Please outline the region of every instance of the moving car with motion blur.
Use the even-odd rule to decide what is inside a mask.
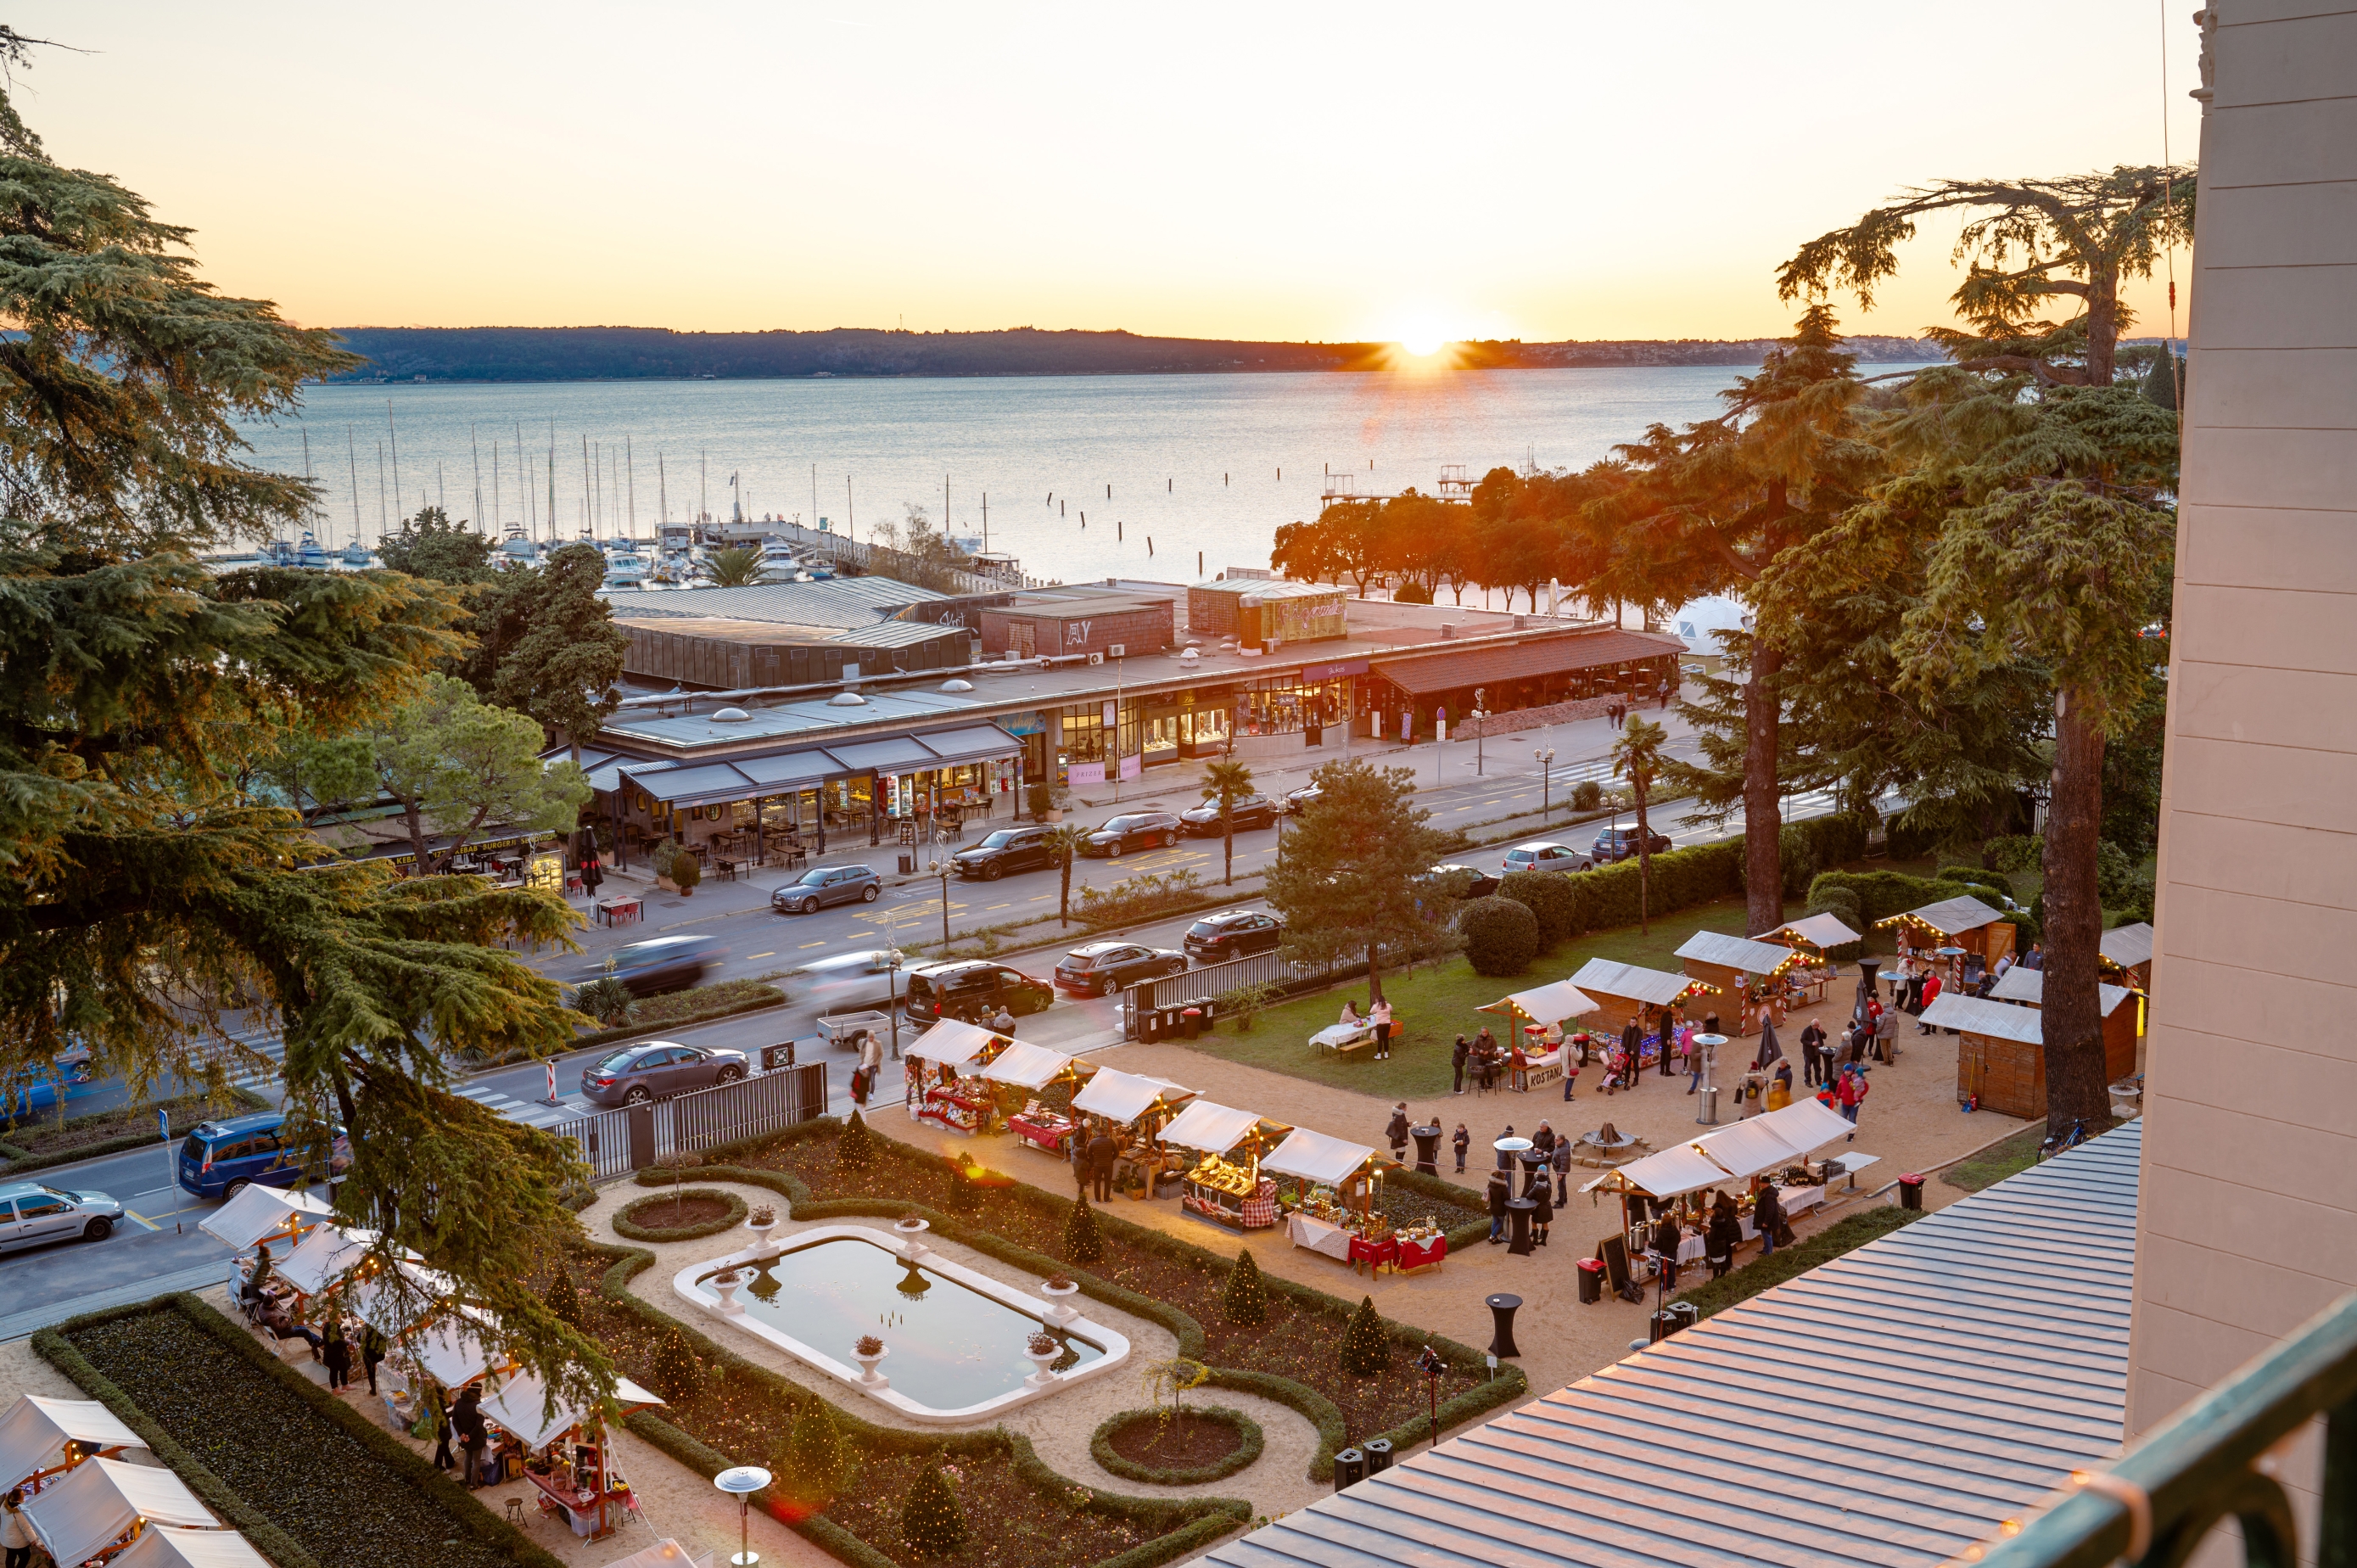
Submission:
[[[590,962],[573,976],[576,986],[608,978],[618,980],[636,997],[644,997],[694,987],[727,957],[727,951],[715,937],[697,935],[653,938],[618,948],[603,961]]]
[[[1178,816],[1166,811],[1124,813],[1113,818],[1083,838],[1081,847],[1082,854],[1093,856],[1118,857],[1127,851],[1176,845],[1184,829]]]
[[[1232,801],[1229,814],[1236,832],[1271,827],[1275,824],[1280,809],[1276,801],[1255,792]],[[1215,799],[1178,814],[1187,832],[1197,836],[1221,837],[1224,834],[1221,807]]]

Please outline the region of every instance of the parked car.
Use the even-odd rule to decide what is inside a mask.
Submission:
[[[602,1107],[649,1103],[655,1100],[738,1081],[748,1074],[748,1063],[745,1053],[732,1049],[693,1047],[661,1041],[640,1042],[614,1050],[582,1070],[580,1085],[583,1097]]]
[[[104,1193],[60,1188],[34,1182],[21,1182],[0,1187],[0,1250],[12,1250],[76,1238],[96,1241],[107,1239],[123,1212],[123,1205]]]
[[[1531,871],[1583,872],[1593,869],[1595,860],[1571,846],[1557,843],[1535,842],[1514,846],[1508,850],[1501,864],[1501,875]]]
[[[618,948],[605,960],[592,962],[575,973],[576,985],[609,977],[619,981],[634,995],[641,997],[691,988],[728,955],[715,937],[692,935],[651,939]]]
[[[1639,854],[1637,831],[1632,828],[1609,828],[1598,833],[1593,846],[1594,856],[1598,862],[1615,863],[1634,857]],[[1649,832],[1647,847],[1652,854],[1667,853],[1673,847],[1671,839],[1660,833]]]
[[[787,981],[788,990],[802,993],[799,998],[814,1005],[822,1015],[868,1009],[885,1009],[896,1004],[906,991],[905,977],[898,970],[900,955],[892,948],[849,952],[815,960]]]
[[[812,867],[800,879],[773,890],[770,899],[772,909],[784,913],[810,913],[822,907],[856,900],[873,902],[881,895],[880,875],[865,865]]]
[[[263,1112],[199,1124],[183,1140],[177,1166],[179,1187],[200,1198],[229,1198],[252,1185],[288,1188],[306,1177],[313,1181],[339,1177],[351,1165],[351,1146],[345,1128],[335,1128],[325,1170],[316,1162],[305,1162],[305,1148],[284,1138],[285,1114],[279,1112]]]
[[[983,1022],[994,1016],[1002,1004],[1017,1017],[1041,1011],[1053,1004],[1056,994],[1052,987],[1007,966],[990,961],[976,960],[928,965],[905,972],[906,1012],[913,1019],[925,1024],[947,1016]]]
[[[1083,839],[1081,848],[1084,854],[1116,857],[1130,850],[1176,845],[1184,829],[1178,817],[1167,811],[1125,813],[1112,818]]]
[[[1450,863],[1434,866],[1417,881],[1447,892],[1452,897],[1464,899],[1485,897],[1496,892],[1501,884],[1500,878],[1473,866],[1457,863]]]
[[[1286,793],[1284,797],[1284,810],[1288,814],[1298,815],[1322,797],[1322,786],[1313,783]]]
[[[1277,802],[1255,792],[1232,802],[1230,812],[1235,831],[1275,826],[1280,809]],[[1215,799],[1179,814],[1187,832],[1200,836],[1222,836],[1224,832],[1220,806]]]
[[[956,874],[994,882],[1011,871],[1021,871],[1057,865],[1059,857],[1050,842],[1057,830],[1053,826],[1035,824],[993,831],[974,847],[962,850],[951,857],[950,865]]]
[[[1286,927],[1283,917],[1268,911],[1223,910],[1192,923],[1183,937],[1182,946],[1187,952],[1207,962],[1222,961],[1275,949],[1283,942]]]
[[[1055,968],[1053,977],[1056,987],[1072,992],[1105,995],[1142,982],[1184,972],[1189,965],[1185,953],[1132,943],[1104,941],[1087,944],[1070,952]]]

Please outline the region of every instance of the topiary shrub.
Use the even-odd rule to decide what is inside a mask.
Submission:
[[[848,1171],[866,1171],[873,1168],[878,1156],[877,1135],[867,1126],[860,1112],[855,1109],[837,1138],[836,1159],[839,1167]]]
[[[583,985],[575,995],[574,1008],[604,1026],[619,1027],[628,1026],[635,1014],[636,1000],[625,983],[609,974]]]
[[[1476,974],[1486,976],[1517,975],[1526,970],[1540,949],[1540,923],[1531,906],[1513,897],[1489,897],[1469,901],[1458,914],[1458,929],[1464,940],[1466,958]]]
[[[1266,1289],[1255,1260],[1248,1249],[1243,1249],[1239,1253],[1222,1296],[1222,1313],[1229,1323],[1241,1326],[1258,1326],[1265,1323],[1267,1309]]]
[[[670,874],[673,881],[683,894],[691,892],[700,884],[702,873],[701,864],[693,856],[684,853],[674,855]]]
[[[1104,1254],[1103,1240],[1087,1197],[1083,1192],[1069,1212],[1062,1232],[1060,1252],[1066,1262],[1085,1266],[1101,1262]]]
[[[795,1504],[813,1512],[822,1509],[842,1490],[849,1477],[854,1458],[826,1400],[817,1398],[803,1404],[787,1440],[780,1444],[770,1464],[779,1488]]]
[[[673,1405],[694,1400],[703,1390],[704,1369],[677,1326],[673,1326],[659,1340],[651,1369],[656,1391]]]
[[[616,1211],[611,1223],[618,1233],[631,1240],[660,1242],[691,1240],[720,1233],[744,1222],[748,1208],[741,1197],[717,1188],[688,1187],[673,1189],[636,1199]],[[726,1212],[717,1218],[684,1223],[664,1223],[684,1200],[707,1200],[724,1204]]]
[[[1238,1434],[1236,1449],[1206,1465],[1183,1468],[1156,1466],[1125,1457],[1114,1447],[1114,1440],[1134,1428],[1158,1424],[1170,1413],[1158,1408],[1119,1412],[1098,1426],[1092,1437],[1091,1455],[1103,1469],[1125,1479],[1163,1486],[1201,1485],[1231,1476],[1258,1460],[1265,1450],[1265,1435],[1259,1425],[1239,1412],[1221,1406],[1196,1407],[1187,1413],[1199,1420],[1215,1422],[1232,1427]]]
[[[1600,809],[1603,794],[1600,783],[1593,779],[1581,779],[1573,787],[1570,799],[1574,810],[1582,812],[1592,812]]]
[[[1496,897],[1519,903],[1530,909],[1536,921],[1536,940],[1539,950],[1550,950],[1577,931],[1579,899],[1576,875],[1555,872],[1516,872],[1502,877]]]
[[[961,1550],[969,1536],[961,1504],[938,1463],[922,1470],[903,1501],[899,1519],[901,1534],[912,1552],[920,1558],[946,1557]]]
[[[545,1295],[545,1303],[553,1314],[565,1323],[576,1328],[586,1328],[584,1315],[575,1283],[565,1263],[561,1259],[556,1265]]]
[[[1369,1296],[1362,1296],[1362,1302],[1353,1313],[1344,1331],[1340,1347],[1340,1361],[1343,1371],[1359,1376],[1377,1376],[1387,1370],[1390,1357],[1388,1342],[1383,1332],[1382,1320]]]

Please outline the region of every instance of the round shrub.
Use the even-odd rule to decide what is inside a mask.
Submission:
[[[612,1221],[616,1232],[630,1240],[660,1242],[689,1240],[717,1234],[745,1222],[748,1208],[742,1198],[716,1188],[689,1187],[681,1192],[665,1191],[637,1198],[616,1212]],[[727,1213],[716,1219],[684,1224],[666,1224],[667,1210],[680,1199],[717,1201],[726,1206]]]
[[[1571,801],[1574,810],[1583,812],[1596,811],[1600,808],[1603,796],[1602,787],[1598,780],[1589,779],[1580,780],[1572,788]]]
[[[1488,897],[1469,901],[1459,914],[1459,929],[1464,938],[1466,956],[1475,972],[1484,976],[1504,976],[1523,972],[1539,951],[1540,928],[1537,917],[1528,905],[1507,897]]]
[[[1133,1426],[1157,1423],[1168,1412],[1157,1409],[1134,1409],[1118,1412],[1099,1425],[1092,1437],[1092,1455],[1100,1466],[1124,1479],[1153,1485],[1178,1486],[1205,1484],[1229,1477],[1255,1462],[1264,1452],[1265,1439],[1261,1426],[1240,1412],[1217,1406],[1189,1408],[1185,1414],[1231,1426],[1238,1433],[1238,1446],[1230,1454],[1203,1466],[1168,1468],[1142,1464],[1123,1455],[1113,1447],[1113,1438]]]

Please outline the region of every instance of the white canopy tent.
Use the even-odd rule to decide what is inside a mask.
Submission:
[[[1765,1116],[1734,1123],[1694,1141],[1696,1147],[1726,1169],[1728,1176],[1739,1180],[1803,1160],[1803,1154],[1774,1130],[1765,1125]],[[1844,1133],[1851,1130],[1845,1122]]]
[[[1610,1185],[1616,1190],[1636,1190],[1659,1198],[1666,1198],[1719,1185],[1731,1179],[1728,1172],[1690,1146],[1679,1144],[1598,1176],[1582,1187],[1582,1192]]]
[[[269,1562],[234,1530],[204,1530],[150,1524],[123,1552],[110,1562],[109,1568],[273,1568]]]
[[[1566,979],[1511,994],[1479,1010],[1483,1012],[1508,1013],[1536,1024],[1552,1025],[1595,1011],[1598,1004]]]
[[[1101,1069],[1072,1099],[1072,1110],[1122,1123],[1132,1122],[1158,1105],[1169,1109],[1195,1097],[1198,1092],[1161,1079],[1131,1074],[1110,1069]]]
[[[447,1275],[405,1262],[398,1266],[399,1283],[382,1273],[354,1283],[345,1294],[345,1305],[363,1321],[389,1337],[395,1337],[437,1311],[457,1286]]]
[[[316,1224],[332,1215],[332,1205],[323,1198],[294,1190],[250,1185],[200,1221],[199,1229],[241,1252],[298,1224]]]
[[[1199,1099],[1189,1104],[1173,1121],[1161,1129],[1161,1142],[1222,1156],[1245,1140],[1265,1121],[1259,1113],[1232,1108]],[[1281,1124],[1270,1123],[1285,1131]]]
[[[1002,1043],[1002,1036],[963,1020],[946,1018],[937,1022],[903,1052],[905,1058],[952,1067],[962,1067],[988,1058]]]
[[[127,1446],[144,1446],[144,1442],[99,1402],[54,1399],[23,1394],[0,1418],[0,1493],[16,1487],[34,1474],[63,1463],[63,1444],[72,1441],[101,1451]]]
[[[528,1373],[518,1373],[484,1399],[479,1407],[483,1416],[536,1452],[563,1433],[588,1420],[596,1412],[560,1399],[552,1411],[547,1405],[545,1384]],[[614,1398],[625,1412],[664,1403],[662,1399],[627,1379],[618,1379]]]
[[[313,1230],[286,1258],[274,1266],[276,1275],[306,1296],[319,1294],[361,1262],[377,1239],[376,1233],[363,1230],[340,1228],[323,1224]]]
[[[1261,1158],[1263,1172],[1294,1176],[1313,1184],[1338,1187],[1361,1171],[1374,1158],[1377,1151],[1307,1129],[1297,1129],[1274,1151]]]
[[[1075,1058],[1036,1044],[1016,1041],[981,1069],[981,1076],[987,1080],[1003,1082],[1033,1090],[1042,1090],[1069,1070]]]
[[[25,1504],[21,1513],[40,1544],[60,1563],[81,1563],[107,1548],[142,1522],[204,1529],[217,1528],[220,1522],[171,1471],[100,1457],[90,1459]]]
[[[1848,1138],[1857,1129],[1845,1118],[1813,1095],[1802,1097],[1783,1108],[1765,1113],[1743,1124],[1764,1129],[1792,1147],[1804,1154],[1827,1144]]]
[[[1785,925],[1775,933],[1776,938],[1814,948],[1820,950],[1860,941],[1863,938],[1833,915],[1820,913]]]
[[[482,1340],[476,1326],[479,1320],[470,1312],[463,1316],[444,1318],[414,1334],[409,1348],[421,1370],[445,1390],[453,1390],[509,1364],[508,1359],[490,1350]]]

